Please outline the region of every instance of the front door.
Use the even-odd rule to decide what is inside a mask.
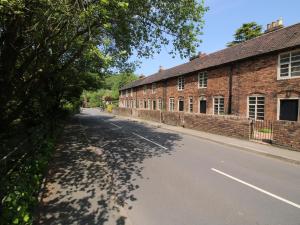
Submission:
[[[206,113],[206,100],[200,100],[200,113]]]
[[[282,120],[292,121],[296,121],[298,120],[298,116],[299,112],[298,113],[299,105],[299,100],[297,99],[283,99],[285,100],[280,100],[280,114],[279,119]]]

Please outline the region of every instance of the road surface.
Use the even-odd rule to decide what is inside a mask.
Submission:
[[[57,153],[48,176],[43,206],[40,215],[40,224],[101,224],[164,225],[300,225],[300,166],[248,152],[242,151],[237,148],[217,143],[192,136],[177,133],[148,125],[114,117],[95,109],[83,109],[82,113],[75,118],[64,143]]]

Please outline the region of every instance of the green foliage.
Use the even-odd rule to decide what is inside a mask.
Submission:
[[[33,154],[25,158],[23,163],[15,170],[7,176],[1,179],[1,188],[0,186],[1,193],[5,193],[4,198],[0,200],[3,208],[2,214],[0,216],[0,224],[6,225],[7,224],[32,224],[33,220],[33,212],[38,202],[38,194],[40,190],[41,183],[50,157],[54,149],[54,139],[48,138],[42,141],[38,146],[39,149]]]
[[[110,101],[118,100],[119,96],[119,89],[123,86],[139,78],[137,76],[131,73],[122,73],[120,74],[107,75],[103,82],[101,86],[103,88],[96,90],[84,91],[81,97],[83,105],[86,107],[101,107],[105,108],[106,107],[105,100],[110,99]]]
[[[107,109],[106,107],[107,112],[112,113],[112,112],[115,107],[115,105],[111,104],[107,105]]]
[[[234,35],[234,41],[228,43],[227,46],[229,47],[243,42],[254,38],[260,36],[262,33],[262,26],[257,24],[256,22],[252,22],[248,23],[244,23],[239,29],[237,29]]]
[[[148,57],[160,50],[162,45],[173,44],[174,48],[170,53],[172,54],[179,53],[182,57],[190,55],[200,43],[199,36],[204,25],[203,16],[206,10],[203,1],[187,0],[160,1],[128,0],[121,1],[115,0],[84,1],[36,0],[32,1],[20,0],[0,0],[0,77],[0,126],[8,129],[17,120],[22,122],[31,121],[37,122],[50,119],[66,104],[73,104],[80,96],[83,90],[97,90],[102,84],[105,74],[110,74],[114,71],[132,71],[134,64],[127,62],[134,52],[139,57]],[[117,96],[116,90],[113,95]]]
[[[119,74],[115,74],[108,76],[105,80],[105,88],[111,90],[112,92],[111,96],[112,96],[113,99],[118,99],[119,97],[119,90],[121,87],[138,79],[139,78],[135,75],[131,73],[123,73]]]

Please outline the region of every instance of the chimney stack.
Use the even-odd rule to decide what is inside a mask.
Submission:
[[[145,78],[145,75],[143,74],[142,73],[139,77],[139,79],[141,79]]]
[[[191,57],[190,60],[191,61],[198,58],[200,59],[206,56],[207,54],[200,51],[199,53],[198,51],[198,54]]]
[[[160,65],[159,67],[159,71],[157,72],[160,72],[164,70],[163,66]]]
[[[276,21],[274,21],[269,24],[267,24],[267,30],[266,28],[265,33],[273,32],[274,31],[284,27],[282,18],[281,18]]]

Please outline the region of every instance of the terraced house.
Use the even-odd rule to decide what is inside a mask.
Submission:
[[[270,24],[263,35],[245,42],[207,55],[202,53],[188,62],[169,69],[160,68],[158,72],[148,77],[142,77],[138,80],[121,88],[119,107],[155,110],[219,115],[228,114],[259,120],[277,120],[300,121],[300,23],[284,28],[279,20]]]

